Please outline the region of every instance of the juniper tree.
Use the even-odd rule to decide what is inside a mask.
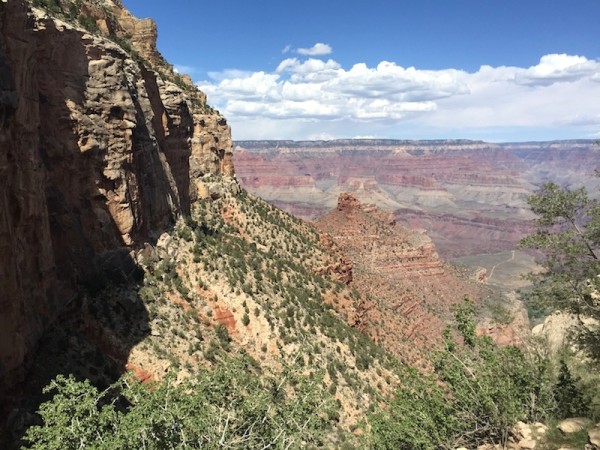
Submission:
[[[533,283],[533,289],[524,295],[526,300],[548,312],[559,310],[587,317],[600,319],[600,205],[597,200],[591,198],[585,188],[574,190],[563,188],[552,182],[546,184],[527,200],[532,210],[537,215],[535,232],[521,241],[521,247],[537,249],[544,255],[540,262],[543,268],[541,272],[529,274],[529,278]],[[595,360],[600,361],[600,338],[597,330],[582,327],[577,334],[579,345]]]

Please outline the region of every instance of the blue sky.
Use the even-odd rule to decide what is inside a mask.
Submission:
[[[408,139],[465,138],[497,141],[600,137],[600,0],[480,0],[334,1],[234,0],[213,1],[173,0],[169,2],[124,0],[125,5],[137,17],[152,17],[158,23],[160,52],[181,71],[189,74],[208,95],[209,103],[219,109],[231,123],[234,139],[325,139],[347,137],[382,137]]]

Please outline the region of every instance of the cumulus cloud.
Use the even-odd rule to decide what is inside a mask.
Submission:
[[[327,55],[332,53],[332,48],[328,44],[322,43],[316,43],[315,45],[309,48],[298,48],[296,51],[298,54],[308,56],[320,56]]]
[[[598,62],[589,60],[582,56],[576,56],[564,54],[551,54],[543,56],[538,64],[516,74],[516,82],[527,85],[548,85],[559,82],[571,82],[587,76],[598,77]]]
[[[418,70],[412,67],[406,69],[391,62],[383,61],[374,68],[367,67],[364,63],[356,64],[348,71],[342,72],[331,84],[331,89],[342,94],[375,99],[380,98],[399,101],[427,101],[454,95],[469,93],[468,87],[463,80],[465,74],[452,69],[435,71]]]
[[[393,62],[383,61],[373,67],[360,62],[346,69],[333,59],[301,58],[293,57],[282,60],[273,72],[227,71],[211,75],[211,79],[198,84],[207,94],[210,102],[228,117],[236,139],[288,138],[303,139],[319,135],[342,137],[362,135],[396,138],[468,137],[497,140],[496,136],[506,136],[507,130],[519,130],[531,133],[525,138],[538,139],[549,133],[548,138],[593,136],[600,126],[600,103],[592,100],[600,97],[600,62],[577,56],[555,54],[543,56],[537,64],[530,67],[484,66],[473,72],[453,69],[429,70],[401,66]]]

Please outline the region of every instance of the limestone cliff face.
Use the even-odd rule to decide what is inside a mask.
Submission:
[[[44,11],[30,8],[26,0],[12,0],[0,6],[0,312],[0,386],[8,386],[21,378],[24,362],[45,329],[77,294],[79,285],[93,287],[104,280],[134,277],[137,271],[129,252],[173,223],[177,216],[188,212],[205,175],[232,175],[230,130],[224,118],[206,107],[204,95],[190,86],[182,88],[147,68],[160,63],[162,72],[169,69],[155,47],[156,31],[153,22],[139,21],[124,10],[119,2],[106,2],[118,23],[104,20],[98,11],[94,17],[101,31],[111,32],[111,27],[130,31],[131,43],[151,64],[140,64],[118,45],[106,38],[49,16]],[[93,12],[102,2],[83,2],[83,8]]]

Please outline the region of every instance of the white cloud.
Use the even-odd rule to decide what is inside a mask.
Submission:
[[[305,61],[301,62],[296,58],[289,58],[282,61],[277,67],[276,72],[280,73],[286,71],[291,73],[303,75],[313,73],[319,73],[325,71],[341,69],[338,63],[331,59],[326,62],[316,59],[311,58]]]
[[[183,74],[193,75],[193,74],[197,73],[197,70],[193,67],[185,65],[174,64],[174,70],[176,73]]]
[[[287,45],[282,49],[281,53],[284,54],[285,54],[291,51],[291,45],[287,44],[289,45]]]
[[[455,69],[423,70],[413,67],[404,68],[393,62],[383,61],[372,67],[360,62],[347,69],[334,60],[285,58],[273,72],[257,72],[227,71],[211,75],[211,80],[200,83],[199,87],[207,93],[209,101],[228,117],[235,139],[262,139],[267,138],[306,139],[310,136],[325,135],[339,137],[362,135],[396,138],[468,137],[494,140],[517,139],[516,132],[529,139],[593,136],[600,126],[600,94],[600,62],[580,56],[559,55],[546,55],[535,65],[527,68],[482,66],[478,71],[470,72]]]
[[[313,47],[307,48],[299,48],[295,51],[300,55],[313,56],[318,56],[327,55],[332,53],[332,48],[328,44],[322,43],[316,43]]]
[[[331,88],[343,94],[371,98],[384,98],[399,101],[426,101],[469,92],[468,86],[463,80],[465,74],[452,69],[448,70],[432,71],[418,70],[413,67],[406,69],[384,60],[375,68],[368,68],[364,63],[356,64],[347,72],[340,73],[338,78],[333,82]]]
[[[529,85],[548,85],[559,82],[570,82],[575,81],[583,77],[591,76],[598,77],[598,62],[589,60],[582,56],[575,56],[563,54],[551,54],[543,56],[538,64],[518,73],[515,80],[519,83]]]
[[[296,58],[287,58],[280,63],[276,69],[276,73],[284,74],[290,74],[290,82],[298,83],[309,82],[313,83],[326,81],[333,78],[337,77],[341,66],[335,61],[331,59],[325,62],[321,60],[310,58],[302,62]]]

